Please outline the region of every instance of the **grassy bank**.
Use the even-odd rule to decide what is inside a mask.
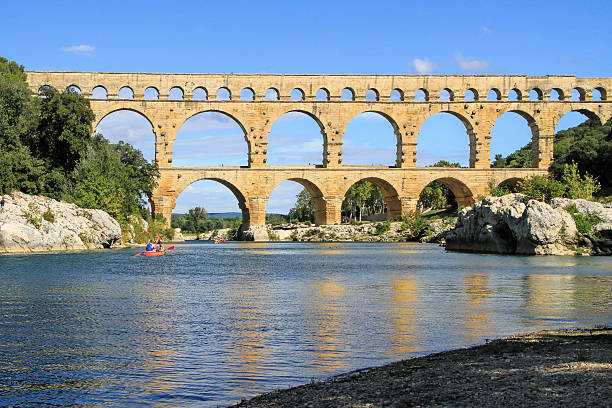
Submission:
[[[545,331],[492,341],[480,346],[450,351],[402,361],[384,366],[341,375],[322,382],[315,382],[290,389],[272,392],[238,404],[239,407],[371,407],[448,406],[608,406],[612,398],[612,327],[592,329]]]

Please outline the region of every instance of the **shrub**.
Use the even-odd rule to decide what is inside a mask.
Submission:
[[[593,232],[594,226],[601,222],[601,218],[595,215],[589,214],[583,214],[579,212],[576,206],[573,204],[565,208],[572,216],[576,224],[577,230],[582,234],[589,234]]]
[[[380,222],[375,225],[376,230],[378,234],[383,234],[389,231],[390,229],[390,222],[388,221],[383,221],[385,222]]]
[[[52,213],[50,209],[48,209],[42,214],[42,218],[48,222],[52,224],[55,220],[54,214]]]

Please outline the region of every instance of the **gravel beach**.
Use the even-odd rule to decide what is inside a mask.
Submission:
[[[269,393],[241,402],[237,407],[357,407],[470,406],[491,407],[510,406],[555,406],[612,407],[612,327],[568,330],[544,331],[490,341],[483,345],[450,351],[402,361],[383,366],[340,375],[327,380]]]

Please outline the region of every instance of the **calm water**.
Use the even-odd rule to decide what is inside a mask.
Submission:
[[[612,263],[609,258],[519,257],[448,253],[433,244],[387,244],[234,243],[221,245],[185,243],[162,258],[132,257],[134,250],[0,257],[0,405],[100,406],[105,405],[198,406],[225,405],[256,394],[394,360],[477,343],[484,339],[545,328],[612,323]]]

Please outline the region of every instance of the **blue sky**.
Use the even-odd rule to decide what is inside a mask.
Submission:
[[[474,73],[539,75],[554,74],[571,74],[579,76],[610,76],[612,33],[609,18],[612,14],[612,1],[434,2],[285,2],[117,1],[31,2],[3,3],[0,30],[0,55],[24,65],[28,70],[61,70],[125,72],[376,74],[470,74]],[[227,118],[204,115],[193,119],[181,129],[175,147],[175,165],[246,164],[246,147],[239,129]],[[321,161],[321,135],[313,121],[293,114],[276,122],[270,132],[270,164],[296,164]],[[395,156],[395,142],[390,125],[375,115],[362,115],[349,124],[344,140],[344,161],[357,164],[366,150],[370,164],[392,164]],[[417,155],[418,165],[426,165],[441,159],[467,164],[467,135],[457,120],[447,115],[437,115],[427,121],[421,130]],[[105,119],[98,129],[112,140],[123,139],[141,148],[151,157],[153,140],[150,128],[141,118],[119,113]],[[236,210],[237,203],[229,191],[214,181],[195,183],[179,197],[176,210],[181,212],[198,204],[212,211]],[[530,136],[524,120],[507,113],[497,121],[492,140],[492,152],[506,154],[528,142]],[[267,211],[287,212],[300,188],[293,182],[284,182],[272,193]],[[557,129],[573,126],[582,119],[568,114]],[[296,144],[300,146],[301,156],[289,156],[283,153]],[[444,151],[439,148],[441,138],[445,138]]]

